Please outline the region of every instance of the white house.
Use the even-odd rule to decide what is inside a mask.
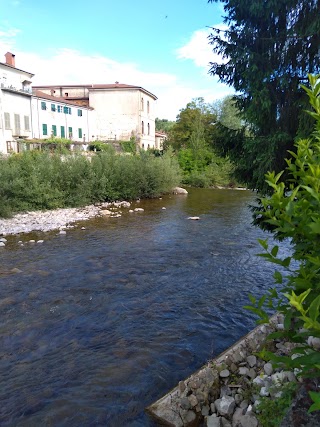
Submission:
[[[117,82],[113,84],[72,85],[48,86],[34,86],[34,91],[40,91],[49,95],[75,103],[81,106],[89,106],[93,108],[95,112],[95,117],[96,139],[103,140],[128,140],[134,136],[142,149],[155,148],[156,143],[155,138],[155,102],[157,97],[142,87],[123,84]]]
[[[34,74],[15,68],[15,55],[7,51],[5,56],[6,62],[0,64],[0,153],[18,152],[20,148],[19,140],[47,139],[53,136],[70,139],[72,143],[85,145],[94,140],[129,140],[134,137],[141,149],[157,148],[158,142],[155,135],[155,103],[157,97],[142,87],[117,83],[111,84],[41,86],[31,86]]]
[[[30,138],[32,135],[32,128],[31,105],[32,100],[31,81],[34,74],[19,69],[15,67],[15,55],[9,52],[5,54],[6,62],[4,63],[0,62],[0,152],[5,153],[13,151],[19,151],[19,146],[17,142],[17,138]]]
[[[39,139],[44,139],[54,137],[70,139],[70,141],[86,144],[96,138],[95,121],[95,113],[92,108],[84,106],[80,106],[73,102],[62,98],[49,95],[36,89],[32,98],[32,121],[33,125],[32,138]]]

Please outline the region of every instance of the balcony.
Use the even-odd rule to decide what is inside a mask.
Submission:
[[[0,87],[2,90],[10,92],[15,93],[26,96],[32,96],[32,92],[31,88],[21,88],[19,89],[11,85],[2,82],[0,86]]]

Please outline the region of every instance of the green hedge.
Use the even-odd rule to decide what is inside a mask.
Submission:
[[[46,152],[28,151],[20,154],[14,154],[7,158],[0,158],[0,217],[8,217],[15,213],[23,211],[52,209],[64,207],[84,206],[95,202],[154,197],[158,196],[169,191],[180,182],[180,176],[179,167],[175,159],[168,153],[161,157],[155,157],[147,153],[143,153],[139,156],[120,156],[110,152],[99,152],[89,159],[81,154],[63,156]]]

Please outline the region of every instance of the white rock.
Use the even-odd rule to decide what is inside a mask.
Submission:
[[[175,187],[172,191],[173,191],[173,194],[188,194],[188,191],[183,188],[179,187]]]
[[[162,210],[166,210],[166,207],[162,207]]]
[[[60,230],[59,233],[61,235],[66,235],[66,231],[64,230]]]
[[[225,369],[221,371],[219,375],[220,375],[221,378],[225,378],[229,377],[230,373],[228,369]]]
[[[3,237],[1,237],[0,240],[0,242],[6,243],[7,241],[7,239]]]
[[[45,241],[43,240],[38,240],[37,243],[43,243]]]
[[[268,396],[270,395],[269,391],[267,387],[263,386],[264,387],[261,387],[260,391],[260,395],[263,396]]]
[[[199,220],[200,218],[201,217],[193,216],[192,217],[188,217],[189,220]]]
[[[108,216],[112,214],[112,213],[111,211],[107,209],[104,209],[100,211],[100,214],[103,216]]]
[[[226,415],[232,415],[233,412],[236,405],[235,400],[233,397],[229,396],[224,396],[220,399],[218,399],[215,401],[215,405],[218,413],[223,416]]]
[[[145,210],[142,208],[135,208],[134,211],[137,212],[142,212]]]
[[[257,362],[256,356],[252,355],[250,355],[247,357],[247,361],[250,367],[254,367],[256,364],[256,360]]]
[[[0,247],[5,247],[5,243],[4,242],[0,242]]]
[[[266,374],[267,375],[271,375],[273,372],[273,368],[271,363],[266,363],[264,366],[264,371]]]
[[[131,213],[135,212],[131,209],[127,212]]]
[[[30,241],[29,239],[29,243],[35,243],[35,240],[31,239]]]

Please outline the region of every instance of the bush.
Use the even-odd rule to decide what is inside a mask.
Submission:
[[[260,198],[262,208],[254,214],[260,217],[261,222],[272,226],[274,236],[279,240],[290,239],[293,255],[283,258],[278,255],[279,249],[278,244],[270,248],[266,239],[260,242],[265,251],[261,256],[281,267],[282,271],[275,271],[274,278],[280,289],[273,289],[258,301],[251,297],[252,306],[247,307],[260,317],[262,322],[268,322],[268,314],[262,309],[265,305],[278,310],[284,314],[284,331],[271,334],[270,339],[282,337],[298,346],[293,349],[294,357],[275,356],[272,352],[262,351],[261,356],[290,369],[298,368],[301,376],[310,377],[320,377],[320,359],[319,346],[314,344],[320,337],[320,76],[309,76],[311,89],[304,87],[309,96],[310,103],[315,111],[310,113],[316,122],[315,130],[309,139],[300,140],[296,143],[297,153],[290,152],[292,159],[286,160],[287,165],[286,172],[288,177],[285,182],[278,182],[283,172],[276,174],[270,171],[266,176],[266,180],[273,193],[268,197]],[[311,397],[315,401],[310,410],[320,409],[320,393],[312,393]]]
[[[102,151],[97,153],[90,160],[82,155],[66,155],[52,154],[48,152],[28,151],[20,154],[14,154],[7,158],[1,158],[0,177],[0,217],[7,217],[17,212],[31,210],[42,210],[63,207],[72,207],[81,206],[100,201],[111,201],[119,199],[132,199],[146,197],[154,197],[169,191],[180,182],[180,171],[177,163],[170,153],[158,158],[146,153],[140,156],[126,156],[116,155],[113,151],[108,152]]]

